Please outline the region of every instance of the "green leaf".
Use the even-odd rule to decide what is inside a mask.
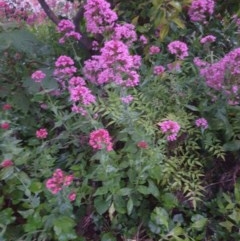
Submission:
[[[190,105],[185,105],[186,108],[193,111],[198,112],[199,110],[196,106]]]
[[[175,18],[171,19],[177,26],[183,29],[185,28],[185,26],[183,22],[180,18]]]
[[[161,30],[159,36],[159,37],[162,42],[167,35],[169,31],[169,25],[166,24],[161,26]]]
[[[18,52],[25,52],[35,58],[36,54],[41,55],[48,55],[52,53],[52,49],[40,42],[35,36],[35,35],[25,29],[15,29],[11,31],[1,32],[0,35],[0,43],[8,43],[8,45],[12,46]],[[0,46],[0,50],[2,49]]]
[[[101,241],[116,241],[117,240],[113,235],[112,233],[104,233],[102,237],[101,236]]]
[[[129,196],[132,190],[131,188],[124,188],[120,189],[117,193],[117,195],[124,196]]]
[[[34,214],[29,216],[27,220],[27,222],[24,226],[25,233],[26,232],[32,232],[37,230],[42,227],[42,224],[43,226],[41,215],[40,217],[39,213],[34,213]]]
[[[159,199],[160,195],[159,189],[158,188],[155,184],[155,183],[150,180],[148,181],[149,185],[149,191],[152,195],[158,199]]]
[[[34,213],[34,209],[28,209],[30,210],[22,211],[18,211],[19,214],[24,218],[26,218]]]
[[[230,151],[232,152],[240,150],[240,140],[235,140],[224,144],[223,147],[224,151]]]
[[[234,227],[234,224],[231,222],[227,220],[223,222],[218,223],[220,224],[220,225],[228,230],[228,232],[232,232],[232,228]]]
[[[195,215],[190,219],[193,221],[193,224],[191,225],[193,229],[195,229],[199,231],[202,231],[206,225],[208,220],[208,219],[202,216],[202,215],[197,214]]]
[[[14,222],[15,218],[13,215],[14,213],[12,209],[11,208],[7,208],[1,211],[0,212],[0,224],[7,225],[12,224],[10,223]]]
[[[0,179],[3,180],[7,179],[12,176],[12,175],[14,172],[14,167],[12,166],[7,167],[3,168],[0,172]]]
[[[42,183],[40,182],[32,182],[29,188],[31,192],[36,193],[43,191],[42,190]]]
[[[137,187],[137,191],[141,193],[141,194],[148,195],[150,194],[150,191],[148,187],[141,185]]]
[[[99,196],[95,198],[94,201],[94,206],[99,214],[102,215],[104,213],[110,208],[112,200],[110,199],[107,200],[102,197],[103,196]]]
[[[176,197],[176,196],[171,193],[164,193],[161,197],[162,203],[163,201],[163,206],[167,209],[171,209],[176,207],[178,205],[178,201]]]
[[[173,7],[179,12],[183,11],[182,10],[182,7],[180,3],[177,1],[170,1],[169,4]]]
[[[133,208],[134,204],[133,206],[133,200],[130,198],[127,203],[127,211],[128,215],[131,215]]]
[[[57,236],[59,241],[66,241],[71,240],[77,238],[74,228],[75,226],[75,221],[71,218],[67,216],[61,216],[55,220],[54,221],[54,230]]]
[[[13,97],[12,101],[15,106],[20,110],[25,113],[28,112],[30,106],[30,102],[29,97],[28,99],[25,92],[20,90],[19,88],[16,92],[15,91]]]
[[[104,187],[99,187],[96,191],[93,196],[97,196],[106,194],[110,191],[109,190],[107,186],[102,186]]]
[[[237,224],[239,224],[240,222],[240,210],[239,209],[235,209],[233,210],[231,215],[229,215],[227,216]]]
[[[127,212],[126,203],[126,199],[121,196],[117,195],[114,195],[113,202],[114,200],[114,207],[116,211],[122,214],[128,213]]]
[[[164,208],[158,207],[156,207],[153,211],[151,215],[151,221],[155,223],[160,226],[165,226],[168,230],[169,224],[168,225],[169,220],[169,216],[167,212]]]

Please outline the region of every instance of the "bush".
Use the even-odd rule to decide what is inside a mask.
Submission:
[[[238,85],[239,71],[239,19],[232,17],[227,8],[225,17],[214,14],[225,5],[210,0],[202,1],[202,12],[196,7],[199,1],[166,1],[132,2],[126,12],[127,3],[113,1],[114,12],[104,0],[88,0],[74,20],[58,19],[56,28],[51,22],[32,25],[4,21],[0,32],[1,70],[0,152],[2,160],[0,171],[0,214],[0,236],[2,240],[157,240],[187,241],[192,240],[230,240],[238,238],[238,219],[239,185],[237,180],[239,175],[238,153],[240,148],[239,109],[239,89]],[[84,20],[76,20],[82,13]]]

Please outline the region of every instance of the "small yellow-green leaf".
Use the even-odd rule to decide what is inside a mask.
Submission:
[[[175,18],[171,19],[177,26],[183,29],[185,28],[185,26],[183,22],[180,18]]]
[[[164,39],[167,35],[169,31],[169,25],[162,25],[160,29],[159,39],[162,41],[163,39],[164,41]]]
[[[133,25],[137,25],[139,17],[140,16],[137,16],[133,18],[131,22],[132,22]]]

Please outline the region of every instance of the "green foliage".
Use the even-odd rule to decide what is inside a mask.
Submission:
[[[240,212],[239,205],[240,201],[239,169],[240,130],[239,126],[240,110],[238,105],[234,106],[228,105],[225,94],[213,90],[208,87],[193,63],[193,59],[196,55],[212,63],[239,44],[239,35],[236,24],[228,12],[221,22],[213,17],[209,18],[209,24],[193,23],[186,21],[186,8],[191,2],[187,0],[179,1],[153,0],[147,1],[115,2],[121,20],[135,23],[138,33],[147,35],[151,44],[144,47],[136,43],[130,51],[142,55],[143,63],[139,72],[141,79],[139,86],[131,89],[111,83],[95,87],[92,83],[85,83],[95,96],[97,100],[95,104],[87,108],[85,116],[71,112],[68,89],[61,87],[53,76],[55,59],[60,55],[69,55],[75,60],[78,71],[76,75],[82,76],[82,68],[86,56],[84,50],[70,41],[62,46],[58,44],[59,33],[55,33],[55,27],[51,24],[35,27],[21,28],[14,24],[1,24],[0,33],[0,88],[1,108],[6,103],[10,103],[13,109],[0,111],[0,124],[6,122],[10,123],[10,128],[0,128],[0,154],[2,160],[12,160],[14,164],[7,167],[1,164],[0,169],[0,240],[12,241],[45,240],[96,240],[109,241],[124,240],[197,241],[207,240],[216,241],[223,240],[230,241],[239,239]],[[113,144],[113,151],[99,150],[92,150],[89,145],[89,133],[99,128],[108,128]],[[66,185],[56,194],[52,194],[46,187],[46,182],[58,168],[75,177],[70,187]],[[189,48],[189,56],[183,61],[175,58],[167,52],[167,43],[177,39],[185,41]],[[175,141],[168,141],[166,136],[159,127],[158,123],[166,120],[176,121],[181,127]],[[202,46],[199,39],[208,34],[215,34],[218,40],[210,46]],[[162,65],[166,67],[170,64],[175,67],[179,65],[179,69],[167,70],[161,75],[154,75],[153,66]],[[42,83],[36,83],[31,78],[31,74],[40,69],[47,75]],[[36,139],[36,130],[43,127],[49,131],[46,139]],[[201,117],[207,118],[208,128],[196,127],[195,120]],[[161,47],[161,53],[157,55],[149,55],[149,47],[153,44]],[[131,94],[134,100],[128,104],[122,102],[120,98]],[[76,200],[69,201],[69,194],[76,193]],[[52,95],[55,90],[61,91],[61,95],[57,96]]]

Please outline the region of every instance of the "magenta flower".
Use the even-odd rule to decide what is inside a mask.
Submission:
[[[148,146],[147,142],[143,141],[139,141],[137,144],[137,148],[138,147],[142,149],[147,149],[148,147]]]
[[[126,23],[122,25],[117,24],[114,28],[114,32],[112,37],[113,39],[122,41],[128,45],[128,46],[130,45],[137,40],[137,35],[135,30],[135,26],[131,24]]]
[[[89,104],[95,103],[96,99],[94,95],[91,94],[91,90],[87,87],[85,86],[80,85],[73,87],[69,87],[70,96],[70,100],[74,102],[79,102],[86,106],[91,105]]]
[[[160,53],[160,48],[157,46],[151,46],[149,49],[149,53],[150,55],[154,55]]]
[[[182,60],[186,57],[188,56],[188,49],[187,45],[183,42],[176,40],[178,41],[174,41],[168,44],[168,51],[172,54],[177,55],[175,56]]]
[[[134,99],[133,96],[129,95],[128,96],[122,97],[121,98],[122,103],[126,104],[130,104],[133,100]]]
[[[111,138],[107,130],[105,129],[99,129],[94,131],[93,130],[90,134],[90,136],[89,145],[93,148],[98,150],[105,149],[105,147],[107,151],[111,151],[113,146]]]
[[[214,10],[215,4],[214,0],[193,0],[190,7],[188,11],[188,14],[191,20],[191,21],[196,22],[204,22],[208,16],[212,15]]]
[[[74,201],[75,200],[77,195],[76,194],[75,192],[71,192],[68,196],[68,198],[70,201]]]
[[[14,164],[12,161],[12,160],[7,159],[3,161],[0,165],[2,168],[9,167],[9,166],[13,166]]]
[[[1,123],[0,127],[5,130],[8,130],[10,128],[10,124],[8,122],[5,122]]]
[[[101,50],[101,55],[97,56],[92,56],[92,59],[85,61],[83,71],[85,78],[91,82],[100,85],[113,82],[117,85],[128,87],[133,87],[139,85],[139,75],[136,70],[138,70],[140,66],[141,61],[140,57],[136,55],[132,56],[129,52],[128,46],[121,41],[117,40],[111,40],[106,42],[104,46]]]
[[[76,28],[75,27],[72,21],[63,19],[64,20],[62,20],[58,23],[57,30],[58,32],[63,33],[72,31]]]
[[[200,40],[201,45],[202,44],[215,42],[216,38],[216,37],[212,35],[208,35],[204,37]]]
[[[3,111],[11,110],[12,108],[13,107],[9,104],[4,104],[2,108]]]
[[[64,83],[60,81],[66,77],[70,77],[74,75],[73,74],[77,72],[77,68],[74,66],[74,62],[72,58],[68,56],[62,55],[56,60],[55,65],[54,76],[55,76],[60,79],[57,80],[64,86]]]
[[[86,83],[84,79],[78,76],[76,76],[72,77],[69,81],[69,85],[72,87],[75,87],[79,85],[86,85]]]
[[[47,75],[40,70],[38,70],[36,71],[33,73],[32,73],[31,77],[34,81],[39,83],[42,82],[42,81],[46,76]]]
[[[155,75],[160,75],[164,73],[165,69],[162,65],[158,65],[160,66],[155,66],[153,71]]]
[[[59,68],[69,66],[73,66],[74,64],[74,62],[72,58],[68,56],[64,55],[61,56],[57,59],[55,63],[55,67]]]
[[[87,31],[93,34],[102,34],[107,31],[112,30],[114,26],[114,24],[117,19],[118,18],[116,13],[110,9],[110,5],[107,1],[103,0],[87,0],[86,4],[84,6],[84,17],[86,21],[86,27]]]
[[[171,120],[168,120],[161,122],[157,124],[160,128],[162,132],[162,133],[167,134],[167,140],[169,141],[173,141],[177,139],[177,135],[180,129],[180,125],[176,122]]]
[[[52,194],[56,194],[62,190],[64,186],[70,186],[73,181],[74,177],[73,175],[65,175],[63,171],[60,169],[56,169],[54,173],[53,172],[53,176],[46,181],[46,187]]]
[[[146,45],[148,43],[148,39],[143,35],[142,34],[139,38],[139,41],[144,45]]]
[[[207,129],[208,127],[208,123],[206,119],[204,118],[200,118],[196,120],[195,123],[197,127],[202,127],[200,128]]]
[[[47,130],[44,128],[42,128],[36,131],[36,137],[39,139],[43,139],[47,138],[48,134]]]

